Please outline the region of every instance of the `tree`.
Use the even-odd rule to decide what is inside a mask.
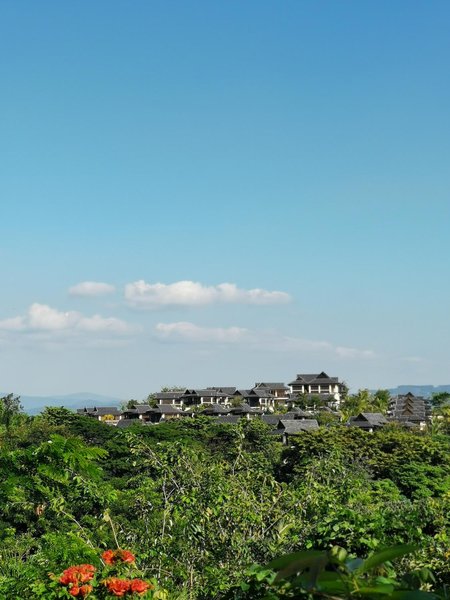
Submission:
[[[434,409],[435,408],[439,408],[446,404],[448,404],[450,400],[450,393],[445,391],[443,392],[438,392],[433,394],[431,398],[431,403]]]
[[[307,394],[298,392],[295,397],[293,404],[297,407],[303,410],[307,410],[311,406],[311,402]]]
[[[244,398],[241,396],[235,396],[231,401],[231,406],[234,408],[241,406],[244,404]]]
[[[343,402],[340,407],[344,420],[346,420],[351,416],[359,414],[361,412],[369,411],[369,407],[371,406],[373,401],[373,397],[368,389],[360,389],[356,394],[352,394],[347,396]]]
[[[148,404],[150,407],[155,408],[158,406],[158,402],[155,396],[155,393],[152,393],[147,396],[147,398],[144,404]]]
[[[1,398],[0,399],[0,423],[4,425],[8,431],[9,430],[14,418],[22,412],[23,408],[20,402],[20,396],[16,396],[12,393],[11,393]]]
[[[391,396],[389,390],[385,389],[379,389],[374,393],[372,402],[373,412],[380,412],[384,414],[387,412]]]

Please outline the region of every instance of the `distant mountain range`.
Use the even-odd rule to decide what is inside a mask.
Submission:
[[[40,413],[46,406],[61,406],[73,410],[87,406],[112,406],[119,407],[124,400],[118,398],[85,392],[66,395],[54,396],[20,396],[20,400],[24,410],[28,414],[32,415]],[[0,393],[0,397],[5,395],[5,393]]]
[[[392,396],[396,395],[405,394],[409,392],[417,396],[422,396],[427,398],[431,397],[435,393],[446,392],[450,393],[450,384],[445,385],[436,386],[430,385],[401,385],[394,388],[388,390]]]

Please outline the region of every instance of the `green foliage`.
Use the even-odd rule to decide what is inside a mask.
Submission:
[[[432,395],[431,399],[431,403],[434,409],[435,408],[439,408],[443,406],[444,405],[449,405],[450,403],[450,392],[437,392]]]
[[[310,599],[323,598],[333,600],[337,598],[378,599],[383,598],[390,599],[435,600],[440,597],[436,594],[421,590],[419,586],[425,586],[435,581],[430,571],[424,569],[398,577],[392,565],[393,561],[412,552],[415,548],[409,544],[384,549],[373,554],[364,560],[351,555],[343,548],[335,546],[326,552],[313,550],[293,553],[274,560],[263,568],[254,565],[247,573],[248,578],[225,595],[225,600],[249,600],[287,598],[301,598]]]
[[[0,399],[0,424],[4,425],[7,431],[9,430],[14,421],[21,412],[22,412],[23,408],[20,403],[20,397],[11,393],[1,398]]]
[[[388,408],[390,397],[389,391],[381,389],[376,391],[375,393],[371,393],[368,389],[360,389],[356,394],[346,395],[340,407],[345,422],[351,416],[357,415],[362,412],[372,412],[386,414]]]
[[[329,429],[323,429],[298,437],[284,454],[281,472],[288,479],[300,470],[314,458],[336,456],[350,464],[358,462],[376,479],[389,479],[396,484],[405,496],[410,497],[441,495],[450,489],[450,443],[448,438],[436,439],[418,432],[412,432],[394,427],[371,433],[355,428],[340,427]]]
[[[14,420],[8,431],[0,431],[0,598],[17,599],[40,597],[30,593],[30,580],[46,589],[48,572],[59,573],[71,563],[98,563],[97,549],[120,545],[140,555],[144,578],[157,578],[172,597],[199,600],[228,597],[251,598],[306,597],[304,586],[295,591],[290,577],[275,580],[274,564],[267,568],[255,567],[245,582],[242,577],[251,564],[269,564],[275,557],[314,549],[329,562],[320,570],[323,586],[333,568],[344,577],[356,556],[373,556],[383,548],[414,543],[418,550],[396,562],[396,581],[404,581],[407,573],[413,578],[424,569],[432,568],[437,580],[420,581],[420,585],[433,588],[450,584],[449,550],[450,544],[450,444],[448,436],[386,428],[372,434],[337,424],[298,436],[284,448],[260,419],[242,419],[236,426],[203,416],[147,426],[118,429],[61,408],[47,408],[40,417]],[[348,549],[342,564],[337,565],[332,549],[337,546]],[[404,588],[394,585],[393,598],[400,598]],[[364,576],[368,587],[380,584]]]

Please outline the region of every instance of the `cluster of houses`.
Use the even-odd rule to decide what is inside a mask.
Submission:
[[[336,377],[330,377],[324,372],[317,374],[298,374],[295,380],[286,385],[279,382],[260,382],[250,389],[241,389],[234,387],[209,387],[202,389],[188,389],[162,392],[151,395],[152,405],[137,403],[123,410],[113,407],[88,407],[78,410],[78,413],[95,418],[120,428],[132,425],[138,422],[148,425],[175,419],[194,417],[200,414],[218,419],[222,423],[236,423],[241,419],[259,418],[273,429],[273,433],[281,436],[285,444],[291,435],[296,435],[318,428],[317,412],[326,412],[338,420],[342,419],[338,409],[347,387]],[[393,421],[400,423],[406,427],[424,428],[431,415],[431,407],[427,400],[409,393],[391,398],[387,417],[380,413],[361,413],[350,418],[346,425],[373,431]],[[308,408],[304,410],[296,406],[300,397]]]

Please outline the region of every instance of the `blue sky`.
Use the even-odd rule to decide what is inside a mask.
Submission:
[[[352,388],[450,382],[449,320],[450,122],[449,39],[450,5],[445,1],[279,2],[142,1],[36,2],[4,2],[1,7],[0,182],[0,265],[3,288],[0,304],[0,389],[25,394],[52,394],[88,391],[140,398],[164,385],[253,385],[256,380],[292,380],[297,372],[325,371],[346,380]]]

